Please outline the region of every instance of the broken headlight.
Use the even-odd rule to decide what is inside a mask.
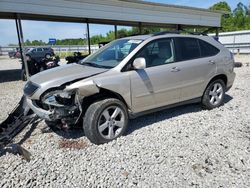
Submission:
[[[71,92],[67,92],[62,90],[57,90],[48,93],[42,97],[42,103],[49,106],[62,107],[66,106],[70,106],[74,104],[75,98],[75,93]]]

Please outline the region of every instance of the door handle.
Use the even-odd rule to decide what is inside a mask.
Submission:
[[[213,60],[209,60],[209,64],[213,65],[214,63],[215,65],[215,61]]]
[[[180,70],[181,69],[177,67],[173,67],[171,70],[171,72],[179,72]]]

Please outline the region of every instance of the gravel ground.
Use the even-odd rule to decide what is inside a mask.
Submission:
[[[199,105],[189,105],[159,112],[132,120],[127,135],[107,144],[97,146],[90,143],[79,130],[64,132],[60,131],[54,132],[47,130],[44,122],[40,122],[37,127],[31,126],[24,130],[19,138],[26,134],[27,138],[22,145],[32,153],[31,161],[27,162],[21,157],[7,152],[0,154],[0,187],[119,187],[245,187],[250,187],[250,99],[250,67],[243,67],[235,70],[237,75],[233,88],[228,92],[225,105],[219,108],[210,111],[202,110]],[[7,113],[21,97],[23,82],[0,83],[0,95],[1,121]]]

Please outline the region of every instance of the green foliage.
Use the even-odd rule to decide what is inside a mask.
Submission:
[[[63,59],[68,56],[73,56],[74,54],[74,52],[55,52],[55,56],[59,56],[59,58]],[[87,55],[87,53],[83,51],[79,51],[83,54],[81,55]]]
[[[227,2],[223,1],[221,2],[219,2],[215,4],[208,9],[213,10],[219,10],[229,12],[231,13],[231,9]]]
[[[37,41],[39,40],[33,40],[32,42],[27,39],[25,42],[25,45],[30,46],[37,46],[46,45],[46,43],[41,40]]]
[[[229,31],[246,30],[250,29],[250,7],[247,6],[240,2],[241,3],[238,3],[236,8],[232,11],[229,5],[224,1],[217,3],[210,7],[209,9],[214,10],[219,10],[228,12],[228,14],[222,17],[221,23],[222,27],[221,26],[221,31]]]

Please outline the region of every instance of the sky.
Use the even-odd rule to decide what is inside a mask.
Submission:
[[[24,39],[35,40],[42,40],[47,43],[49,38],[65,39],[66,38],[83,38],[86,33],[86,24],[74,23],[49,22],[40,21],[22,21],[23,32],[24,34]],[[0,20],[0,46],[6,46],[9,44],[17,44],[17,37],[15,25],[15,20]],[[221,0],[147,0],[147,1],[170,4],[203,8],[208,8],[212,5],[220,1]],[[114,30],[114,26],[106,25],[90,24],[90,34],[91,36],[99,34],[105,35],[109,30]],[[225,0],[230,5],[233,10],[239,2],[241,2],[249,6],[250,4],[249,0]],[[123,27],[119,26],[118,29]],[[128,26],[124,28],[129,28]]]

